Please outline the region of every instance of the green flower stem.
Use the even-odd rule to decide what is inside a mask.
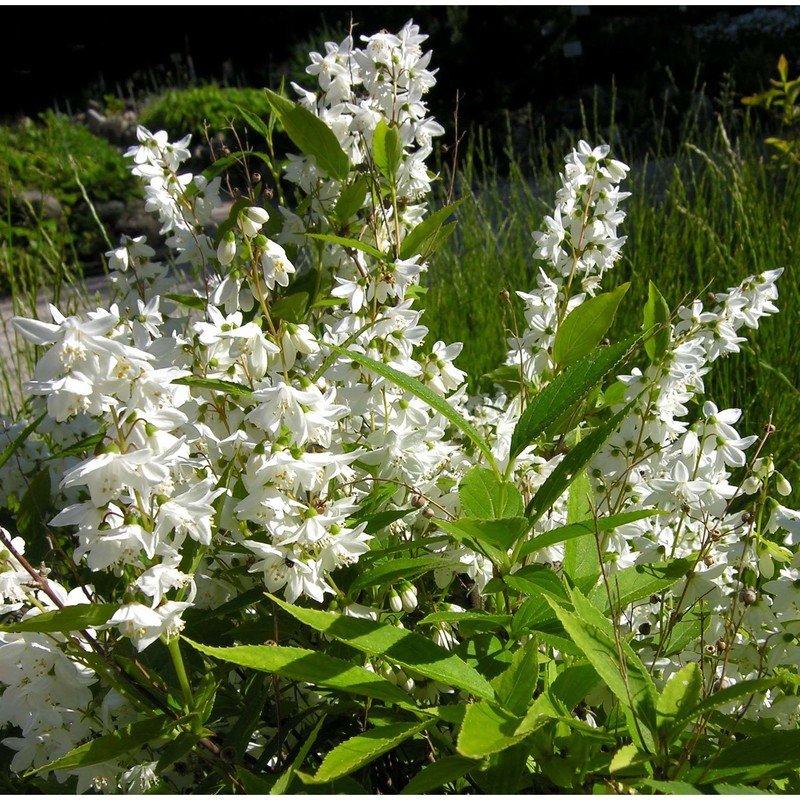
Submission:
[[[182,691],[185,705],[188,711],[194,710],[194,700],[193,695],[186,671],[179,644],[180,636],[171,636],[167,644],[170,654]]]

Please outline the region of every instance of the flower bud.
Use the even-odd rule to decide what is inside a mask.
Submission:
[[[220,242],[217,249],[217,258],[222,266],[228,266],[234,259],[236,252],[236,245],[235,236],[232,231],[228,231],[223,237]]]
[[[403,581],[401,585],[400,594],[403,609],[407,612],[411,612],[418,607],[417,591],[415,587],[407,581]]]
[[[403,607],[403,603],[401,598],[399,594],[393,589],[391,589],[389,595],[389,604],[391,609],[396,613],[400,613]]]
[[[791,494],[792,490],[792,484],[780,473],[776,473],[776,490],[781,496],[785,497]]]

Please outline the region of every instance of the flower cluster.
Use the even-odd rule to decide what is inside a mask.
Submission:
[[[16,751],[13,769],[43,766],[88,738],[146,721],[152,696],[161,697],[163,720],[181,704],[137,662],[162,646],[171,658],[187,710],[197,708],[178,646],[183,632],[225,609],[262,639],[264,591],[293,604],[322,606],[345,615],[404,626],[421,610],[443,612],[426,631],[438,647],[455,651],[469,628],[456,620],[467,604],[493,606],[499,580],[536,566],[560,581],[575,555],[563,541],[537,548],[536,538],[583,517],[620,518],[597,538],[602,558],[587,593],[625,568],[653,567],[658,589],[607,609],[661,684],[683,663],[700,661],[707,686],[764,675],[775,667],[797,634],[800,515],[780,505],[768,508],[767,492],[788,490],[757,437],[739,435],[739,410],[719,408],[705,397],[703,379],[716,359],[738,351],[745,331],[776,310],[778,269],[748,279],[704,306],[698,299],[662,322],[647,365],[619,374],[581,421],[513,448],[525,407],[563,372],[558,339],[573,314],[600,297],[603,279],[621,255],[625,165],[584,141],[567,157],[555,209],[532,239],[539,269],[535,289],[518,293],[525,306],[526,329],[509,341],[508,364],[519,368],[519,392],[467,398],[465,373],[454,364],[461,344],[429,341],[415,298],[439,229],[426,226],[426,197],[435,178],[425,163],[442,128],[429,115],[423,98],[435,81],[418,27],[409,22],[400,32],[334,42],[310,56],[319,91],[300,89],[292,120],[314,132],[321,121],[338,143],[348,168],[339,171],[311,146],[285,163],[285,177],[300,193],[293,208],[275,208],[255,189],[225,204],[220,178],[182,172],[190,142],[141,129],[128,154],[172,256],[161,264],[143,238],[126,238],[108,256],[119,299],[111,307],[68,318],[51,306],[51,322],[15,318],[15,329],[45,351],[29,384],[32,418],[49,416],[37,438],[22,420],[2,433],[17,456],[2,467],[3,497],[18,504],[28,478],[51,459],[59,510],[48,521],[70,562],[59,582],[24,567],[25,541],[4,531],[0,565],[2,610],[22,622],[48,610],[93,602],[106,612],[76,633],[25,631],[0,634],[0,720],[19,729],[3,742]],[[462,489],[469,476],[493,473],[511,512],[500,522],[517,525],[575,444],[599,428],[603,415],[618,414],[618,423],[581,468],[580,489],[564,488],[508,548],[506,534],[468,509],[488,507]],[[167,775],[172,787],[185,785],[162,750],[165,727],[148,743],[94,768],[56,770],[55,777],[137,792]],[[364,666],[426,706],[458,695],[453,689],[377,654]],[[776,689],[763,698],[778,726],[797,720],[797,700]],[[240,747],[258,754],[275,731],[254,720]],[[124,676],[106,687],[109,651],[127,652]],[[132,663],[150,680],[145,699],[128,689]],[[219,682],[234,695],[244,694],[242,675],[232,670]],[[217,710],[220,729],[235,730],[238,720]],[[316,700],[303,678],[294,699]],[[411,572],[384,569],[396,553]],[[387,580],[368,578],[380,558]],[[547,650],[554,664],[564,660],[560,647]],[[474,526],[499,538],[483,542]],[[67,592],[74,573],[84,582]]]

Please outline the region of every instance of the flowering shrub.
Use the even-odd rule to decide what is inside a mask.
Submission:
[[[428,116],[424,96],[435,82],[418,28],[410,22],[399,33],[347,39],[311,56],[317,91],[295,87],[298,103],[267,91],[273,118],[247,120],[268,138],[279,124],[299,149],[282,164],[298,203],[274,209],[243,152],[230,155],[199,176],[180,172],[190,143],[140,128],[129,157],[173,256],[160,264],[143,239],[127,239],[108,256],[119,302],[78,318],[51,308],[52,322],[15,318],[18,333],[45,349],[29,384],[31,417],[5,423],[2,486],[4,506],[0,710],[14,772],[36,775],[45,787],[115,791],[288,792],[308,785],[348,792],[654,790],[733,784],[797,787],[800,516],[771,498],[789,490],[765,449],[769,436],[740,436],[737,409],[720,409],[704,395],[703,379],[716,359],[737,352],[745,331],[776,310],[778,269],[672,311],[653,283],[639,332],[616,344],[604,339],[629,285],[603,292],[602,281],[620,257],[626,166],[583,141],[567,156],[554,210],[535,235],[536,286],[521,295],[526,324],[509,342],[505,388],[491,396],[468,397],[457,344],[429,342],[415,300],[428,261],[451,230],[454,205],[429,214],[425,200],[435,177],[425,164],[442,127]],[[220,207],[224,170],[241,167],[249,184],[218,229],[210,223]],[[197,288],[182,288],[187,268]]]

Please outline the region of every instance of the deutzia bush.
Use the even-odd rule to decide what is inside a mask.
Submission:
[[[0,711],[11,768],[47,790],[289,792],[316,785],[330,792],[537,791],[703,790],[722,782],[797,790],[800,515],[774,499],[790,491],[768,453],[769,424],[760,436],[741,436],[738,409],[720,409],[705,394],[703,380],[716,359],[730,355],[776,306],[778,269],[672,311],[655,284],[631,338],[611,345],[605,338],[629,284],[605,291],[602,283],[620,258],[627,166],[583,141],[567,156],[553,212],[533,238],[534,286],[520,292],[525,324],[509,341],[505,388],[489,396],[468,397],[457,344],[431,341],[415,302],[424,270],[451,229],[455,205],[430,213],[427,201],[435,176],[425,164],[443,128],[429,116],[424,97],[435,81],[418,27],[409,22],[399,33],[347,39],[310,56],[316,90],[293,86],[297,101],[266,91],[269,114],[245,111],[249,126],[272,147],[278,129],[300,150],[281,164],[295,201],[274,205],[248,151],[226,155],[200,176],[182,172],[190,141],[142,129],[128,155],[170,251],[163,264],[142,238],[125,239],[108,255],[118,299],[110,308],[68,317],[52,306],[50,322],[16,318],[17,332],[43,350],[28,389],[30,418],[3,422],[1,591],[5,619],[0,636]],[[223,206],[223,191],[234,171],[247,187]]]

